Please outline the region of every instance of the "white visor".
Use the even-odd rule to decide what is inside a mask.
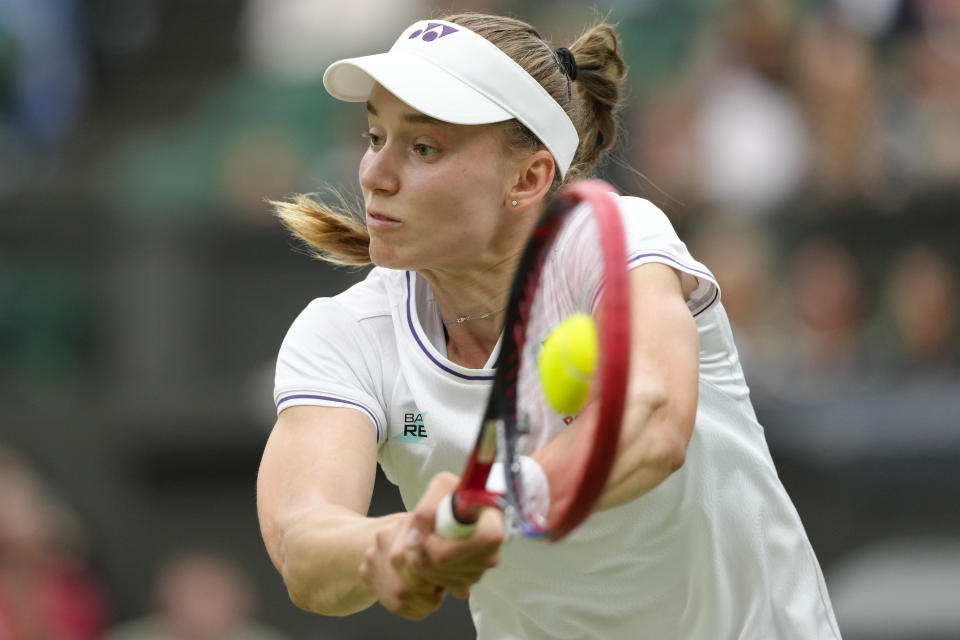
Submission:
[[[531,75],[487,39],[459,25],[439,20],[416,22],[405,30],[388,52],[334,62],[326,70],[323,77],[324,86],[333,97],[348,102],[367,101],[375,82],[416,110],[444,122],[471,125],[501,122],[515,118],[531,130],[553,155],[560,175],[565,176],[579,144],[578,134],[572,122],[563,109]]]

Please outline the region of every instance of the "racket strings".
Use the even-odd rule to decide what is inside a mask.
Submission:
[[[518,456],[531,454],[546,445],[569,425],[576,416],[560,415],[550,407],[541,385],[538,362],[542,345],[552,329],[570,314],[577,312],[591,313],[598,286],[603,274],[603,255],[598,243],[598,231],[592,223],[592,216],[572,213],[555,229],[556,239],[539,257],[534,276],[530,277],[523,287],[525,299],[518,308],[522,313],[514,328],[522,334],[515,337],[520,356],[517,364],[515,408],[516,424],[506,425],[502,450],[508,489],[507,499],[514,508],[521,525],[528,534],[544,526],[542,513],[528,513],[529,496],[539,489],[534,485],[543,480],[524,472],[524,465],[518,463]],[[581,470],[575,467],[564,470],[564,476],[548,478],[551,494],[564,483],[577,483]],[[591,389],[591,398],[597,389]]]

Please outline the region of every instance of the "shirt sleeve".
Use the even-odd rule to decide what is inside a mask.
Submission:
[[[381,387],[380,363],[373,355],[378,350],[369,348],[370,340],[357,320],[333,298],[321,298],[310,303],[292,324],[280,348],[276,370],[274,397],[278,412],[291,406],[306,405],[353,408],[369,418],[376,432],[377,442],[381,443],[386,422]]]
[[[695,277],[699,285],[687,299],[688,307],[695,318],[720,302],[720,288],[715,277],[708,268],[693,258],[684,242],[681,241],[667,216],[654,204],[641,198],[621,196],[618,200],[625,228],[626,236],[628,269],[652,262],[663,263]]]
[[[652,262],[663,263],[697,278],[698,286],[685,301],[695,318],[718,303],[720,299],[720,289],[714,276],[704,265],[694,259],[685,245],[680,239],[666,215],[651,202],[637,197],[618,196],[617,201],[624,227],[628,270]],[[577,306],[576,291],[588,291],[595,303],[602,286],[602,265],[597,264],[597,252],[590,247],[599,243],[596,227],[589,223],[590,217],[584,204],[581,209],[574,213],[559,237],[552,257],[557,268],[565,271],[564,279],[572,286],[567,292],[558,286],[554,295],[568,306]]]

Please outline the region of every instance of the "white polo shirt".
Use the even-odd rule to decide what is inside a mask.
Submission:
[[[693,259],[664,214],[649,201],[621,196],[618,200],[627,233],[629,266],[660,262],[695,276],[700,284],[687,302],[700,335],[700,390],[697,417],[684,466],[651,491],[628,504],[594,514],[566,539],[554,544],[512,536],[503,544],[499,566],[487,572],[472,590],[470,604],[479,638],[711,639],[726,638],[789,639],[840,638],[821,572],[796,511],[778,478],[750,401],[717,283],[707,268]],[[406,507],[412,509],[437,471],[460,473],[473,445],[494,373],[498,345],[484,369],[469,369],[447,360],[442,324],[428,283],[414,272],[374,268],[366,279],[335,297],[313,300],[291,326],[279,353],[275,392],[278,410],[302,404],[355,408],[370,419],[370,430],[356,437],[377,437],[381,469],[399,489]]]

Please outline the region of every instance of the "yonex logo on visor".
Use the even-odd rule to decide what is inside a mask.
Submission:
[[[421,39],[428,43],[460,30],[451,26],[439,23],[428,23],[425,29],[417,29],[410,35],[408,39],[413,39],[422,35]],[[440,28],[439,32],[435,29]]]
[[[344,101],[368,101],[374,85],[378,84],[408,105],[426,115],[445,122],[468,125],[489,124],[515,119],[529,128],[554,156],[558,173],[564,177],[571,164],[579,143],[577,131],[564,109],[527,71],[490,41],[465,27],[442,20],[422,20],[405,29],[388,52],[338,61],[329,66],[324,75],[324,85],[333,96]],[[457,38],[446,38],[455,33]]]

